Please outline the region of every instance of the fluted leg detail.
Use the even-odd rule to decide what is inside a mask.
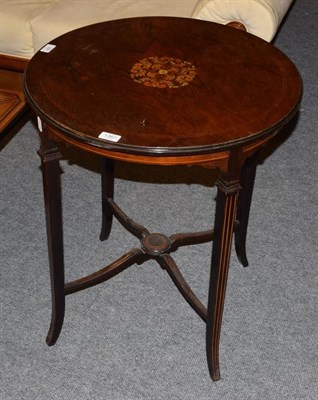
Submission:
[[[220,379],[219,356],[219,352],[220,336],[228,272],[232,240],[235,218],[238,193],[240,186],[238,181],[228,181],[222,178],[217,182],[218,188],[215,221],[210,283],[208,304],[207,325],[206,345],[208,365],[211,377],[214,381]]]

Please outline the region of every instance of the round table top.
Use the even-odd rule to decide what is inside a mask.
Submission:
[[[300,76],[294,64],[279,50],[270,44],[248,33],[214,23],[192,19],[168,17],[142,17],[104,22],[75,30],[57,38],[33,57],[26,70],[24,81],[25,94],[30,104],[43,121],[76,143],[115,152],[149,156],[173,156],[205,154],[219,152],[256,141],[280,129],[297,111],[301,96],[302,85]]]

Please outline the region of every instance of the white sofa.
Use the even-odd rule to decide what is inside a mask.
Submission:
[[[27,61],[33,54],[52,39],[66,32],[82,26],[98,22],[126,17],[155,15],[189,17],[207,20],[219,23],[232,25],[243,29],[268,41],[272,40],[284,16],[293,0],[34,0],[30,1],[24,0],[0,0],[0,58],[9,60],[10,58]]]

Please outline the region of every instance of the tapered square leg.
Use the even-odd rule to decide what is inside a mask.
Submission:
[[[209,291],[207,319],[206,345],[208,365],[211,378],[215,381],[220,379],[219,356],[219,352],[220,336],[228,272],[233,232],[236,213],[237,200],[240,187],[239,180],[228,180],[223,177],[217,183],[218,188],[214,230],[210,283]]]
[[[42,134],[42,142],[39,153],[41,160],[46,219],[50,272],[52,304],[52,313],[50,326],[46,341],[49,346],[54,345],[60,333],[63,324],[65,309],[64,278],[64,260],[63,239],[62,216],[61,194],[60,171],[59,162],[61,155],[55,143],[49,139],[46,133]]]

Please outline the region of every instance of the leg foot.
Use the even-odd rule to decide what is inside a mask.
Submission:
[[[211,375],[210,375],[212,380],[215,381],[217,381],[221,379],[220,372],[220,370],[218,369],[211,371]]]

